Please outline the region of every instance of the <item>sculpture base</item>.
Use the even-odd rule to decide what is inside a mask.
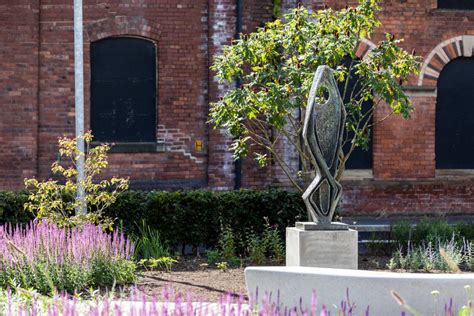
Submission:
[[[342,229],[332,230],[324,229],[315,230],[313,226],[307,225],[312,229],[301,229],[297,227],[288,227],[286,230],[286,266],[299,266],[329,268],[354,269],[358,269],[358,231],[350,229]],[[303,228],[305,225],[296,225]]]
[[[341,222],[333,222],[325,224],[324,223],[304,222],[295,222],[295,227],[299,229],[308,231],[319,230],[349,230],[349,225],[346,224]]]

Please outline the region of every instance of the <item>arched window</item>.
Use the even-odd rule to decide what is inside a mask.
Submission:
[[[449,62],[442,70],[437,83],[436,126],[435,146],[436,158],[436,169],[474,169],[474,57],[460,57]]]
[[[373,164],[372,133],[369,136],[369,142],[367,150],[360,147],[356,147],[350,156],[345,167],[347,169],[372,169]],[[357,96],[361,88],[361,83],[359,80],[354,68],[352,68],[350,81],[349,79],[345,94],[344,96],[345,82],[339,82],[339,89],[344,99],[345,105],[351,98],[351,96]],[[371,109],[373,105],[372,101],[363,101],[362,106],[361,113],[365,114]],[[345,58],[343,63],[346,67],[350,67],[352,60],[349,58]],[[342,150],[347,153],[350,148],[351,144],[347,143]],[[354,134],[349,132],[348,137],[349,139],[353,138]],[[362,125],[368,120],[364,119],[361,125]]]
[[[156,142],[156,49],[153,42],[139,38],[127,37],[114,37],[91,43],[91,128],[97,141],[114,142]]]

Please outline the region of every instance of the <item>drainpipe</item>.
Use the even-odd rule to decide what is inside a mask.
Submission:
[[[236,39],[240,39],[240,35],[242,32],[242,20],[243,4],[243,0],[236,0],[236,32],[234,38]],[[234,189],[237,190],[241,188],[242,184],[242,161],[243,160],[239,159],[235,161],[235,176]],[[241,78],[237,77],[235,81],[235,84],[236,88],[240,88],[241,84]]]

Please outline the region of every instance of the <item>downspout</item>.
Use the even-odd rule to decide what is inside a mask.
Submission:
[[[236,32],[234,37],[236,40],[240,39],[240,35],[242,32],[242,26],[243,0],[236,0]],[[234,189],[237,190],[241,188],[242,184],[242,161],[240,158],[235,161],[235,176]],[[240,88],[241,84],[241,78],[237,77],[235,81],[235,84],[236,88]]]
[[[211,47],[211,6],[210,1],[212,0],[207,0],[207,96],[206,94],[207,100],[206,99],[207,109],[207,114],[208,116],[211,98],[210,89],[211,91],[212,77],[212,73],[210,69],[212,56],[210,51]],[[210,153],[210,133],[209,128],[210,127],[206,126],[205,131],[205,135],[206,143],[205,141],[207,151],[206,154],[206,169],[205,173],[206,177],[206,186],[209,187],[209,175]]]
[[[36,134],[36,171],[35,176],[38,180],[40,177],[40,165],[39,161],[40,143],[40,99],[41,77],[41,30],[41,0],[38,0],[38,19],[37,42],[38,40],[37,49],[37,93],[36,97],[37,101],[37,111]]]

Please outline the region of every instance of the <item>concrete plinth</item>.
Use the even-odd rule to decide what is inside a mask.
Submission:
[[[358,235],[357,231],[349,229],[343,230],[309,230],[301,229],[302,225],[297,225],[297,227],[290,227],[286,229],[286,266],[298,266],[328,268],[353,269],[358,269]]]

